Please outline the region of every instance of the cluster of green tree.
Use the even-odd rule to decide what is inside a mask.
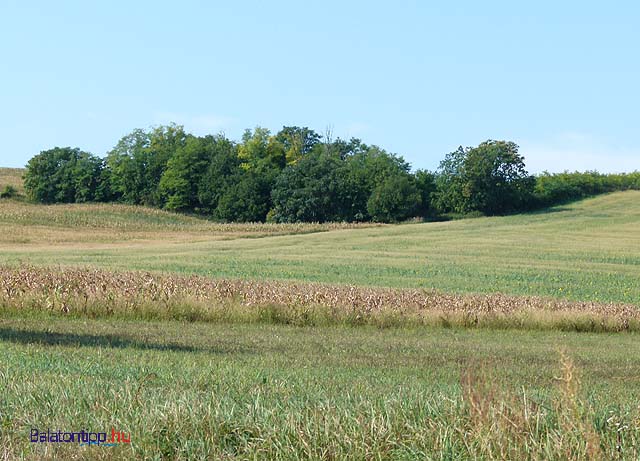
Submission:
[[[531,176],[526,171],[523,157],[518,154],[518,146],[511,142],[487,141],[474,148],[461,148],[447,155],[436,172],[422,170],[412,173],[409,164],[401,157],[353,138],[348,141],[321,136],[310,128],[286,127],[274,135],[264,128],[245,131],[241,141],[234,142],[221,135],[199,137],[186,133],[181,126],[171,125],[147,130],[135,130],[122,138],[104,159],[75,148],[56,148],[41,152],[29,161],[25,175],[25,188],[30,199],[44,203],[102,201],[111,201],[159,207],[169,210],[199,214],[229,222],[265,221],[280,222],[371,221],[394,222],[414,217],[434,218],[447,214],[501,214],[530,209],[601,192],[639,187],[638,175],[600,175],[596,173]]]
[[[551,174],[546,172],[536,177],[535,195],[536,205],[542,207],[571,201],[599,194],[631,189],[640,190],[640,172],[613,174],[604,174],[593,171],[585,172],[568,172]]]
[[[247,130],[238,144],[221,135],[199,137],[186,133],[181,126],[160,126],[149,131],[136,130],[122,138],[104,159],[73,148],[57,148],[42,152],[29,160],[25,177],[25,187],[30,198],[43,203],[101,201],[113,201],[159,207],[170,210],[202,214],[223,221],[263,221],[286,222],[309,221],[398,221],[420,214],[423,194],[419,191],[420,183],[402,158],[356,139],[350,141],[325,139],[309,128],[285,127],[275,135],[262,128]]]

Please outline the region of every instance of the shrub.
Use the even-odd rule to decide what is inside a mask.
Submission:
[[[12,198],[16,196],[17,196],[17,189],[14,187],[10,185],[6,185],[4,189],[0,193],[0,198]]]
[[[367,210],[374,221],[383,222],[395,222],[403,220],[413,216],[421,202],[421,197],[415,183],[409,175],[397,175],[388,178],[375,189],[367,203]]]
[[[25,188],[30,199],[43,203],[60,203],[85,202],[95,200],[103,163],[100,158],[76,148],[67,147],[63,148],[56,147],[47,151],[43,151],[29,160],[24,178]]]
[[[537,177],[534,193],[536,203],[541,206],[549,206],[579,199],[599,194],[632,189],[640,189],[640,172],[616,174],[603,174],[596,171],[578,172],[566,172],[552,174],[545,172]]]
[[[518,154],[518,146],[512,142],[487,140],[474,148],[459,149],[447,155],[441,163],[437,178],[436,204],[441,212],[466,213],[476,211],[491,215],[523,210],[529,206],[535,183],[535,179],[526,172],[523,156]]]

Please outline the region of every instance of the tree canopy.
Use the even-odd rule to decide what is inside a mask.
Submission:
[[[438,219],[472,213],[490,215],[511,213],[554,204],[598,193],[640,187],[640,173],[603,175],[596,172],[529,175],[517,145],[513,142],[488,140],[475,147],[460,148],[446,155],[436,171],[419,170],[414,173],[403,158],[374,145],[367,145],[359,139],[332,139],[330,132],[322,136],[307,127],[285,126],[275,135],[262,126],[246,131],[238,143],[221,135],[196,136],[186,132],[182,126],[168,125],[145,130],[137,129],[122,137],[104,159],[76,148],[58,147],[38,153],[28,163],[24,178],[26,191],[31,200],[44,203],[103,201],[112,201],[158,207],[173,211],[197,214],[221,221],[272,221],[276,222],[323,221],[365,221],[396,222],[415,217]]]
[[[436,206],[442,210],[459,213],[478,212],[491,215],[515,211],[525,208],[531,200],[536,180],[526,172],[523,156],[518,154],[518,146],[512,142],[489,140],[474,148],[459,148],[446,156],[441,163],[436,182]]]
[[[56,147],[42,152],[29,160],[24,178],[27,194],[32,200],[44,203],[66,203],[94,201],[97,197],[96,193],[100,185],[100,173],[104,162],[100,158],[76,148],[67,147],[63,148]]]

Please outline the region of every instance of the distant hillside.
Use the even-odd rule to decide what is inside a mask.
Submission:
[[[24,195],[24,186],[22,176],[26,170],[23,168],[0,168],[0,192],[8,185],[13,186],[17,190],[19,194]]]
[[[147,208],[110,204],[38,205],[16,201],[0,201],[0,263],[91,265],[110,269],[145,270],[234,278],[267,280],[271,279],[376,286],[437,289],[444,292],[501,293],[513,295],[538,295],[583,301],[622,302],[640,305],[640,191],[627,191],[604,195],[534,213],[443,222],[390,225],[371,227],[340,225],[218,224],[204,220]]]

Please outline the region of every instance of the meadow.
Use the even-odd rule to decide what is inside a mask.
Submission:
[[[8,186],[12,187],[15,189],[18,196],[24,196],[25,192],[22,176],[25,170],[20,168],[0,168],[0,190],[4,190]]]
[[[365,224],[220,224],[197,218],[137,207],[108,204],[61,205],[35,205],[17,201],[0,201],[0,264],[79,265],[114,270],[138,270],[233,279],[276,280],[400,288],[433,289],[449,293],[497,293],[610,303],[640,304],[640,190],[605,195],[553,208],[544,212],[498,217],[469,219],[445,222],[373,226]]]
[[[0,387],[0,443],[5,459],[206,459],[549,459],[638,459],[640,428],[638,401],[640,364],[635,358],[640,351],[637,335],[428,328],[303,327],[277,325],[70,319],[42,315],[25,317],[5,316],[0,322]],[[29,443],[30,428],[99,431],[123,430],[131,436],[131,443],[108,447]]]
[[[332,224],[220,224],[192,216],[115,204],[34,205],[21,198],[0,201],[0,458],[4,459],[489,459],[638,459],[640,455],[639,361],[640,301],[640,191],[604,195],[530,214],[429,223],[414,222],[398,225]],[[65,430],[123,430],[131,435],[131,443],[108,447],[29,443],[31,428]],[[14,177],[19,173],[0,169],[0,177]]]

